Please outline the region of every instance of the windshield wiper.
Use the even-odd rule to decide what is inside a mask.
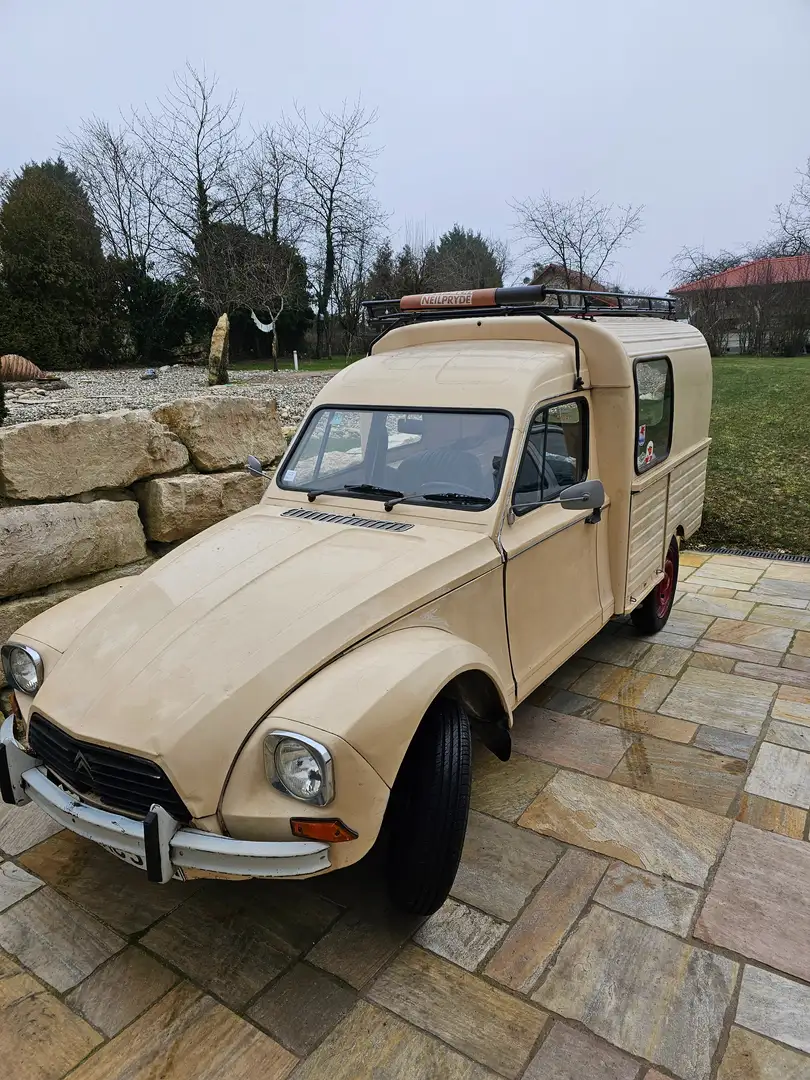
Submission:
[[[389,512],[396,504],[407,501],[418,500],[456,503],[460,504],[464,503],[489,506],[492,502],[491,498],[459,492],[447,492],[445,493],[416,493],[404,495],[390,499],[384,504],[384,509]]]
[[[397,490],[370,484],[362,483],[364,484],[351,484],[332,489],[324,489],[308,490],[307,495],[308,501],[312,502],[320,495],[334,495],[341,494],[345,492],[374,495],[378,495],[382,497],[405,497],[403,493]]]

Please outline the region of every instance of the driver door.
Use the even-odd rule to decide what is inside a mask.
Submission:
[[[514,519],[504,524],[501,540],[506,557],[505,578],[506,606],[510,653],[520,701],[602,627],[602,613],[597,576],[597,535],[601,525],[589,522],[591,511],[567,511],[554,501],[565,488],[588,478],[589,427],[587,398],[579,396],[539,409],[533,417],[524,447],[512,497]]]

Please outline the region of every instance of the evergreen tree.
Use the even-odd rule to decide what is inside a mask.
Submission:
[[[395,292],[396,284],[395,279],[394,254],[390,241],[386,240],[377,251],[369,275],[366,288],[368,299],[388,299],[400,295]]]
[[[452,229],[442,235],[435,249],[427,253],[426,272],[430,288],[437,290],[471,289],[503,286],[502,257],[494,244],[480,233],[465,229],[456,224]]]
[[[66,368],[115,357],[119,329],[113,293],[93,212],[77,175],[60,159],[26,166],[8,183],[0,212],[0,352],[20,353],[44,368]]]

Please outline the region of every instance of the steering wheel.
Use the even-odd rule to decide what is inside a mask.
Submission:
[[[451,490],[456,493],[474,496],[481,496],[482,493],[468,486],[457,483],[438,481],[429,481],[420,485],[419,494],[428,494],[432,493],[441,494]]]

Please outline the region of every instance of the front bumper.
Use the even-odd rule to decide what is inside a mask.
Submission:
[[[330,868],[329,845],[320,843],[296,841],[263,842],[245,841],[182,826],[161,807],[155,804],[143,822],[82,802],[80,797],[51,781],[37,759],[28,754],[13,736],[12,720],[9,716],[0,727],[0,794],[5,802],[20,805],[33,801],[62,826],[103,846],[122,859],[145,870],[150,880],[164,882],[182,876],[185,869],[234,876],[289,878],[314,874]]]

